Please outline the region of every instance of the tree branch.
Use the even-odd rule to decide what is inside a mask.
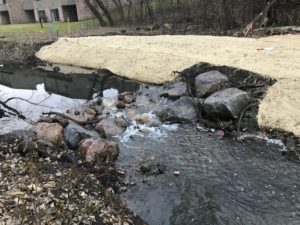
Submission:
[[[51,112],[45,113],[41,113],[44,115],[58,115],[70,120],[74,122],[79,124],[80,125],[84,125],[97,123],[100,121],[96,120],[90,121],[79,120],[63,113],[55,112],[49,111]]]

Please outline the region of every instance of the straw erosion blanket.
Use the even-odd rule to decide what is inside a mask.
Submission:
[[[204,62],[216,65],[224,65],[246,70],[276,79],[278,82],[270,88],[265,99],[261,102],[258,117],[259,126],[280,129],[291,132],[300,137],[300,35],[286,35],[284,36],[275,36],[256,39],[250,38],[221,37],[211,36],[118,36],[71,38],[62,38],[51,45],[43,47],[36,55],[41,59],[53,63],[67,64],[98,69],[105,68],[116,74],[132,79],[155,84],[162,84],[174,79],[172,71],[181,71],[197,63]]]

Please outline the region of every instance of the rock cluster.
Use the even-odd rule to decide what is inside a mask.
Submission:
[[[247,93],[239,89],[230,87],[230,83],[228,77],[218,71],[210,71],[196,76],[193,85],[182,81],[168,83],[161,87],[154,88],[152,93],[125,93],[119,94],[112,90],[108,90],[103,98],[96,101],[91,101],[86,108],[79,110],[69,110],[65,117],[58,115],[41,119],[35,128],[38,138],[44,140],[51,145],[62,145],[64,142],[69,149],[78,150],[86,162],[93,164],[98,164],[113,163],[117,158],[119,151],[117,143],[113,141],[114,137],[122,135],[128,126],[134,125],[139,132],[146,134],[153,128],[161,126],[163,122],[176,123],[196,122],[202,117],[213,120],[225,120],[238,119],[241,113],[250,102],[250,98]],[[161,105],[158,103],[163,99],[168,99]],[[194,92],[194,96],[188,96],[192,89]],[[155,112],[156,116],[148,113],[151,111]],[[220,133],[220,137],[225,135]]]
[[[117,100],[115,97],[109,97],[100,101],[91,101],[85,109],[70,110],[65,113],[60,114],[53,117],[42,117],[34,127],[34,130],[37,134],[40,149],[53,147],[65,144],[68,149],[79,151],[85,162],[92,164],[103,165],[107,163],[112,163],[117,159],[119,152],[119,148],[117,143],[112,140],[116,136],[120,136],[126,129],[129,123],[121,114],[111,115],[110,108],[115,107],[119,110],[123,110],[131,106],[135,101],[135,95],[132,93],[124,93],[117,96]],[[145,115],[137,115],[136,120],[142,123],[146,123],[151,120]]]
[[[175,100],[170,104],[156,112],[159,117],[164,121],[179,122],[194,122],[198,120],[199,116],[214,120],[230,120],[239,118],[240,114],[250,102],[250,96],[245,92],[236,88],[230,87],[230,83],[228,77],[218,71],[214,70],[200,74],[195,77],[195,82],[191,85],[190,89],[195,91],[194,96],[187,96],[187,84],[181,81],[164,85],[160,95]]]

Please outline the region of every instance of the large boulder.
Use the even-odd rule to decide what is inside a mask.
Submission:
[[[214,70],[215,71],[210,71],[205,73],[199,74],[195,79],[195,88],[196,96],[200,98],[205,97],[206,97],[223,88],[224,88],[228,81],[228,77],[224,75],[218,71]]]
[[[39,123],[35,126],[35,130],[37,134],[38,138],[48,141],[55,145],[57,145],[61,142],[63,135],[63,128],[60,124],[56,123],[49,123],[41,122],[43,123]]]
[[[86,162],[91,163],[97,163],[99,164],[107,162],[111,163],[115,161],[117,158],[119,154],[119,148],[117,143],[116,142],[108,141],[101,139],[86,139],[81,142],[79,148],[80,152],[84,157]]]
[[[245,92],[235,88],[229,88],[217,92],[208,97],[204,102],[203,108],[208,117],[214,119],[219,119],[224,120],[235,119],[239,118],[240,115],[243,109],[249,104],[250,100],[250,99],[249,95]]]
[[[189,95],[187,93],[187,84],[184,82],[174,82],[176,83],[171,83],[167,84],[164,86],[162,91],[160,95],[160,96],[165,97],[171,98],[172,99],[177,99],[181,97]]]
[[[125,130],[123,126],[122,128],[119,124],[116,123],[115,119],[111,118],[106,118],[97,124],[95,128],[97,132],[98,132],[102,135],[107,138],[111,138],[114,136],[118,136],[122,134]]]
[[[193,99],[190,97],[181,97],[181,98],[173,102],[168,106],[156,112],[156,113],[160,118],[163,121],[180,122],[178,123],[185,122],[194,122],[196,121],[198,117],[197,112],[195,108],[195,104],[196,104],[196,108],[200,108],[201,103],[203,103],[203,99],[195,99],[195,103],[194,105]]]
[[[74,123],[70,123],[64,130],[64,138],[69,148],[73,149],[77,149],[80,141],[84,139],[91,138],[100,138],[100,136],[97,132],[88,130],[79,125]]]

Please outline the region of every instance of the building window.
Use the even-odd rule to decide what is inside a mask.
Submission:
[[[40,20],[44,21],[42,22],[47,22],[47,18],[45,10],[40,10],[38,11],[39,19]]]
[[[59,13],[58,9],[51,9],[51,14],[54,22],[55,21],[60,21]]]

